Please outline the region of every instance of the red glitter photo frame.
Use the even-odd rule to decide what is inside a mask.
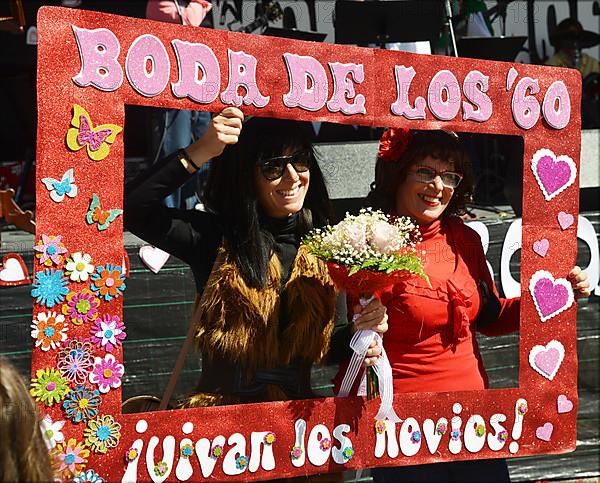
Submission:
[[[44,6],[38,13],[38,99],[36,240],[40,247],[34,270],[34,322],[55,323],[64,314],[69,338],[61,347],[34,346],[32,360],[32,391],[48,424],[61,431],[64,440],[53,449],[65,474],[91,470],[109,481],[223,481],[262,480],[373,467],[570,452],[575,450],[577,403],[576,303],[565,279],[576,260],[581,79],[577,71],[539,66],[424,55],[307,42],[182,26],[80,10]],[[523,136],[524,146],[519,388],[445,393],[395,394],[394,407],[403,422],[394,426],[373,420],[379,404],[359,397],[332,398],[121,415],[122,347],[85,346],[92,314],[68,311],[79,302],[100,312],[122,318],[122,301],[127,295],[121,274],[124,138],[125,104],[216,111],[228,105],[240,105],[245,114],[362,125],[446,130]],[[81,407],[81,398],[98,402],[97,414],[83,422],[67,410]],[[89,376],[62,370],[72,357],[85,357]],[[549,241],[549,256],[540,256],[533,246],[543,238]],[[96,269],[84,276],[87,260],[74,254],[90,254]],[[92,381],[93,393],[77,393],[81,380]],[[327,437],[332,443],[325,451],[319,443]],[[411,436],[417,428],[422,436],[418,443]],[[202,78],[198,79],[198,60],[202,65]]]

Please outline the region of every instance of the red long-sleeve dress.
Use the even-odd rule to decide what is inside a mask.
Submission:
[[[384,336],[384,346],[392,367],[395,392],[436,392],[483,389],[489,385],[475,334],[476,330],[488,335],[502,335],[518,330],[520,299],[500,299],[492,319],[477,321],[482,305],[482,293],[478,285],[481,281],[497,296],[497,292],[487,265],[479,235],[456,217],[450,217],[421,228],[422,240],[419,249],[423,251],[424,268],[431,281],[431,289],[420,277],[413,277],[380,294],[382,303],[387,307],[389,329]],[[346,369],[343,365],[335,381],[340,382]]]

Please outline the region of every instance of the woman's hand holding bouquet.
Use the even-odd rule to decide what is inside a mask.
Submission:
[[[377,292],[393,285],[402,279],[418,275],[427,280],[421,261],[417,254],[416,247],[420,239],[418,229],[409,218],[401,217],[391,219],[382,212],[364,208],[358,215],[348,215],[337,225],[315,230],[305,238],[304,242],[313,254],[327,262],[331,277],[338,287],[352,297],[358,298],[362,308],[367,307]],[[358,395],[366,395],[370,400],[381,393],[382,404],[376,418],[400,421],[392,408],[393,390],[391,367],[383,348],[381,335],[371,328],[357,330],[352,339],[350,345],[354,353],[352,357],[338,395],[347,396],[359,372],[361,365],[367,360],[367,370],[361,381]],[[380,345],[381,352],[374,365],[370,365],[369,349],[377,349]]]

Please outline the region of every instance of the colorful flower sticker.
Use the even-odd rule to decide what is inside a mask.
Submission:
[[[68,325],[65,321],[64,315],[49,311],[38,313],[32,321],[31,329],[31,336],[35,341],[35,347],[39,347],[44,351],[58,348],[67,338]]]
[[[63,259],[63,254],[67,252],[67,250],[61,241],[62,237],[61,235],[56,235],[56,236],[41,234],[41,240],[33,247],[40,264],[49,267],[53,265],[59,265]]]
[[[98,475],[93,469],[89,469],[84,472],[80,473],[73,478],[73,483],[104,483],[107,481]]]
[[[100,301],[93,292],[86,288],[84,288],[78,292],[69,292],[66,297],[66,303],[62,305],[62,313],[65,315],[70,317],[72,323],[78,326],[88,322],[94,321],[98,316],[98,309],[100,305]]]
[[[482,437],[485,435],[486,431],[486,429],[484,425],[482,424],[478,424],[475,429],[475,433],[478,437]]]
[[[115,209],[103,210],[101,207],[98,195],[94,193],[90,202],[89,210],[86,215],[86,222],[90,225],[97,224],[98,231],[105,231],[116,218],[124,212],[120,209]]]
[[[274,444],[276,440],[276,436],[275,433],[271,432],[269,432],[264,436],[263,440],[265,444],[270,445]]]
[[[107,393],[111,388],[115,389],[121,386],[121,381],[124,371],[124,366],[118,362],[112,354],[107,354],[104,358],[96,357],[94,361],[94,365],[93,369],[89,375],[90,382],[98,385],[100,392]]]
[[[131,447],[126,451],[125,456],[126,463],[127,462],[131,462],[136,460],[139,456],[139,452],[135,447]]]
[[[180,449],[180,454],[182,458],[187,459],[193,455],[194,449],[192,445],[190,444],[184,444]]]
[[[110,146],[115,140],[117,135],[123,131],[122,127],[114,124],[105,124],[94,127],[89,114],[82,106],[74,103],[73,110],[73,117],[71,121],[72,128],[67,129],[66,143],[70,150],[77,151],[86,146],[89,158],[95,161],[99,161],[107,157],[110,151]]]
[[[61,443],[54,449],[52,454],[56,465],[57,472],[66,478],[73,477],[83,471],[90,453],[89,450],[85,449],[82,443],[78,442],[74,438],[70,438],[67,443]]]
[[[377,434],[383,434],[386,430],[386,424],[384,420],[377,420],[375,423],[375,430]]]
[[[166,475],[166,474],[168,470],[168,464],[164,461],[160,461],[154,465],[154,472],[156,476],[162,477],[162,476]]]
[[[85,282],[94,271],[96,267],[91,263],[92,261],[90,254],[83,254],[80,252],[74,252],[68,260],[65,267],[66,273],[69,277],[71,281],[78,282],[82,281]]]
[[[461,431],[457,429],[455,430],[453,430],[450,434],[452,440],[459,440],[461,436]]]
[[[345,447],[342,452],[342,457],[343,455],[344,460],[348,461],[349,460],[354,456],[354,449],[351,447]]]
[[[436,429],[436,433],[439,435],[443,435],[446,433],[447,429],[447,424],[443,422],[441,422],[437,424]]]
[[[64,442],[64,435],[61,430],[66,422],[63,420],[54,422],[49,415],[45,415],[40,424],[40,428],[46,444],[48,450],[51,450],[56,447],[58,443]]]
[[[421,432],[419,431],[414,431],[411,435],[411,441],[415,444],[419,443],[421,440]]]
[[[504,442],[507,441],[508,437],[508,433],[506,430],[502,430],[497,434],[497,438],[500,442]]]
[[[327,438],[323,438],[320,442],[320,447],[321,451],[328,451],[331,447],[332,446],[331,439]]]
[[[73,390],[71,390],[63,402],[63,408],[68,419],[75,423],[85,422],[97,416],[99,407],[101,400],[99,391],[88,386],[79,385]]]
[[[222,445],[216,445],[212,448],[211,452],[211,456],[212,458],[216,458],[220,457],[223,453],[223,449],[224,449]]]
[[[299,446],[295,446],[291,448],[290,455],[293,461],[301,458],[303,453],[303,451],[301,447]]]
[[[63,301],[65,296],[69,291],[67,287],[67,283],[62,270],[45,269],[36,273],[31,292],[32,297],[36,298],[36,302],[45,306],[51,308]]]
[[[105,314],[102,318],[95,321],[91,331],[92,336],[91,339],[93,343],[100,348],[104,348],[106,351],[110,352],[117,347],[121,346],[122,340],[126,338],[125,327],[118,316]]]
[[[118,445],[121,435],[120,431],[121,425],[110,415],[104,415],[88,421],[87,427],[84,431],[85,445],[90,447],[94,452],[104,454]]]
[[[236,458],[235,463],[236,461],[236,468],[239,470],[244,470],[248,465],[248,457],[245,455],[241,455]]]
[[[88,340],[84,341],[76,340],[70,340],[66,346],[60,350],[57,359],[57,366],[62,376],[70,382],[80,385],[86,382],[93,365],[93,346]]]
[[[518,406],[517,409],[520,415],[522,415],[522,416],[526,414],[528,410],[528,405],[526,401],[522,401]]]
[[[41,181],[50,193],[50,197],[54,202],[59,203],[63,201],[66,196],[73,198],[78,195],[78,190],[73,173],[73,167],[64,173],[60,181],[50,177],[42,178]]]
[[[32,379],[32,382],[30,392],[36,401],[41,402],[49,406],[61,401],[70,390],[66,379],[54,368],[45,368],[36,371],[36,377]]]
[[[125,278],[122,272],[121,266],[109,264],[104,265],[106,266],[98,266],[95,273],[92,276],[93,283],[90,288],[100,297],[104,298],[105,301],[109,301],[121,295],[126,287],[125,282]]]

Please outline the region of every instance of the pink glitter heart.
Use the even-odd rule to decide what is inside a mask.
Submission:
[[[554,156],[547,155],[540,157],[536,169],[540,180],[549,196],[551,195],[559,190],[569,183],[571,176],[571,168],[567,162],[563,160],[557,159]]]
[[[557,410],[559,414],[566,413],[570,412],[573,408],[573,402],[568,399],[564,394],[562,394],[558,396],[557,401]]]
[[[547,253],[549,248],[549,241],[546,239],[542,239],[535,242],[534,241],[533,247],[533,251],[540,256],[544,258]]]
[[[566,287],[559,283],[554,283],[551,279],[543,277],[539,279],[535,284],[533,294],[536,300],[536,304],[541,314],[542,318],[548,317],[552,314],[559,311],[569,303],[569,293]]]
[[[547,422],[542,426],[537,428],[536,431],[536,437],[539,439],[547,442],[550,441],[553,430],[553,424],[549,422]]]
[[[534,362],[537,368],[545,374],[551,376],[555,371],[560,364],[561,360],[561,356],[559,351],[555,348],[551,348],[545,351],[542,351],[535,355]]]
[[[566,230],[568,228],[574,223],[574,219],[573,215],[570,214],[563,211],[561,211],[558,215],[558,221],[560,226],[562,230]]]

